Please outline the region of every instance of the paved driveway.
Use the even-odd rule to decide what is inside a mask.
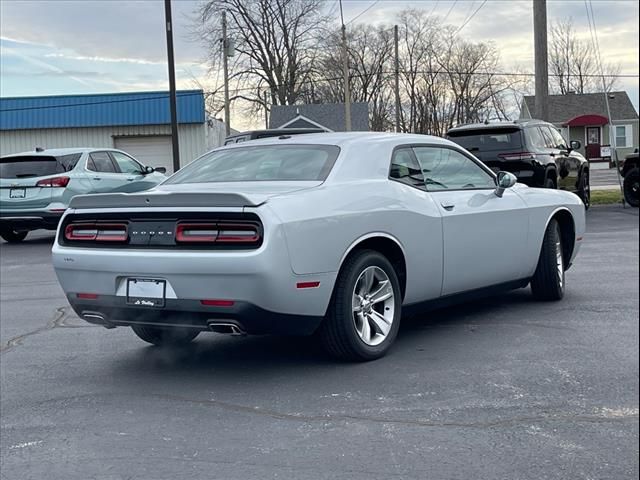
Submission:
[[[49,263],[50,236],[39,236],[19,246],[1,244],[1,293],[0,438],[2,479],[268,479],[636,479],[638,474],[638,211],[596,206],[588,214],[588,230],[581,255],[567,275],[568,293],[561,303],[534,303],[527,289],[462,306],[436,311],[403,323],[396,346],[386,358],[367,364],[340,364],[326,358],[309,339],[266,337],[235,338],[203,334],[189,350],[167,351],[146,346],[126,329],[107,330],[83,323],[69,311]]]

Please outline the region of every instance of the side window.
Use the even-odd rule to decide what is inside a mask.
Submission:
[[[110,157],[107,152],[92,152],[90,156],[89,160],[87,164],[87,168],[94,171],[104,173],[114,173],[116,172],[112,161]]]
[[[58,164],[61,166],[64,172],[68,172],[74,169],[82,155],[81,153],[76,153],[78,154],[73,154],[57,157]]]
[[[529,127],[525,130],[530,146],[535,148],[542,149],[548,148],[547,143],[547,139],[543,136],[542,132],[539,127],[535,126],[533,127]]]
[[[392,157],[389,176],[390,178],[414,187],[425,190],[424,179],[419,165],[410,147],[405,147],[394,150]]]
[[[553,140],[554,147],[560,149],[564,150],[567,149],[567,143],[558,130],[557,130],[553,127],[546,127],[549,131]]]
[[[141,165],[128,156],[119,152],[109,152],[115,161],[121,173],[130,174],[139,174],[143,171]]]
[[[450,189],[456,190],[475,189],[494,189],[496,184],[493,177],[481,167],[469,158],[457,151],[449,148],[431,147],[413,147],[422,170],[426,186],[428,191],[434,191]]]

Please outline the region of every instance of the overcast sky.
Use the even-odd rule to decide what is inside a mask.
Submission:
[[[165,34],[163,0],[122,1],[116,0],[52,1],[0,0],[0,95],[4,97],[168,89]],[[503,69],[507,71],[516,67],[533,72],[533,37],[531,0],[489,0],[462,30],[461,35],[471,40],[494,41],[500,50]],[[622,73],[638,75],[638,24],[639,8],[637,0],[597,0],[593,2],[602,57],[607,62],[622,62]],[[356,20],[363,23],[392,23],[397,12],[406,6],[423,9],[443,18],[448,14],[447,23],[459,26],[482,4],[482,0],[426,0],[409,2],[398,0],[343,0],[346,22],[373,6]],[[194,86],[193,78],[203,78],[207,68],[202,62],[206,53],[202,45],[189,36],[193,13],[201,1],[173,0],[174,34],[177,79],[179,88],[190,88]],[[577,29],[588,39],[589,33],[584,0],[553,1],[548,0],[548,22],[572,16]],[[638,78],[621,80],[620,87],[628,92],[638,110]],[[336,0],[326,0],[327,11],[334,11],[336,26],[339,22]]]

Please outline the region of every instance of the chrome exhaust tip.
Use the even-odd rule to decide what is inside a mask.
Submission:
[[[112,329],[116,326],[108,321],[105,315],[99,312],[89,311],[82,311],[81,317],[86,321],[93,324],[97,324],[106,327],[104,328]]]
[[[226,322],[210,321],[208,323],[208,327],[212,332],[223,334],[235,336],[241,336],[246,335],[246,331],[239,326],[238,324]]]

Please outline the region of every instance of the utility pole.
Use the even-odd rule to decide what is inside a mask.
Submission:
[[[547,23],[546,0],[533,0],[534,36],[535,72],[535,118],[542,120],[548,121],[548,63],[547,40]]]
[[[224,101],[225,123],[226,136],[230,136],[230,112],[229,89],[228,66],[228,58],[229,42],[227,38],[227,32],[226,11],[222,11],[222,47],[223,63],[224,85]]]
[[[344,85],[345,116],[345,131],[351,131],[351,100],[349,80],[349,64],[346,35],[346,29],[343,16],[342,0],[340,0],[340,9],[342,28],[341,26],[342,36],[342,44]]]
[[[167,48],[170,95],[170,110],[171,122],[172,142],[173,164],[173,172],[180,170],[179,146],[178,135],[177,112],[177,105],[174,57],[172,27],[171,0],[165,0],[164,4],[165,8],[165,21]]]
[[[265,129],[269,129],[269,118],[268,97],[268,92],[265,90],[263,93],[264,104],[265,110]]]
[[[398,27],[396,24],[394,27],[394,47],[395,51],[394,68],[395,83],[394,87],[395,93],[395,131],[400,133],[400,110],[401,106],[400,104],[399,83],[399,40]]]

